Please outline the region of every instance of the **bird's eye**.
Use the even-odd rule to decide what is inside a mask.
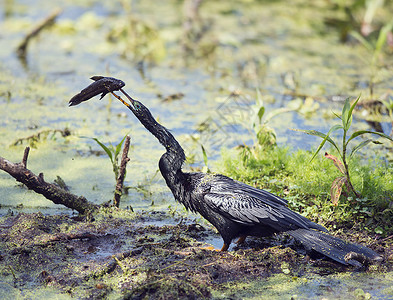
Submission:
[[[134,102],[134,105],[135,109],[139,110],[141,107],[140,103],[136,102]]]

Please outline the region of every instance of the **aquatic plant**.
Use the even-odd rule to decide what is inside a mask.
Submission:
[[[335,12],[334,16],[325,18],[325,23],[330,26],[336,28],[340,34],[340,38],[342,42],[348,41],[348,35],[351,30],[361,31],[362,36],[368,36],[373,30],[373,23],[375,19],[380,20],[380,14],[378,13],[384,9],[389,9],[388,3],[383,0],[354,1],[339,0],[335,0],[331,2],[332,8]]]
[[[292,111],[296,111],[301,107],[301,103],[294,101],[289,105],[272,110],[266,113],[266,108],[264,103],[263,98],[259,90],[257,88],[256,95],[256,103],[250,108],[251,114],[246,116],[246,121],[243,121],[253,139],[253,146],[251,147],[245,146],[243,149],[242,156],[243,160],[247,160],[250,155],[257,157],[259,152],[263,149],[266,149],[271,147],[276,146],[276,133],[274,129],[268,125],[271,119],[281,114]],[[251,126],[249,121],[249,120],[251,120]]]
[[[202,169],[203,172],[209,173],[211,172],[208,165],[208,157],[204,146],[201,143],[201,148],[203,156],[204,164],[205,165]]]
[[[162,60],[166,55],[166,49],[164,41],[158,29],[154,25],[149,23],[146,19],[138,18],[134,12],[131,4],[126,1],[121,1],[123,8],[126,13],[125,16],[118,17],[116,21],[112,24],[112,28],[108,34],[107,39],[120,53],[123,57],[135,61],[146,61],[150,63],[156,63]]]
[[[96,138],[91,138],[96,141],[106,153],[111,161],[113,167],[113,171],[115,176],[116,185],[114,194],[113,205],[119,208],[120,204],[120,198],[122,194],[123,188],[123,183],[125,179],[126,175],[126,165],[129,160],[128,155],[129,148],[130,142],[130,138],[127,133],[120,142],[120,143],[115,146],[114,147],[111,143],[109,147],[106,146],[100,141]],[[119,156],[124,140],[125,142],[122,158],[119,164]],[[132,212],[133,209],[130,205],[129,208]],[[123,189],[128,193],[127,192],[127,188]]]
[[[110,143],[109,142],[109,146],[107,146],[97,138],[90,138],[92,139],[97,142],[97,143],[105,152],[110,160],[112,164],[113,170],[113,172],[115,176],[116,181],[119,176],[119,167],[120,169],[119,160],[119,156],[121,149],[122,146],[127,136],[126,134],[121,141],[116,145],[114,146]]]
[[[374,92],[374,88],[377,78],[378,72],[380,68],[378,65],[378,61],[380,58],[383,48],[388,38],[389,33],[391,34],[393,27],[393,21],[384,25],[380,30],[376,41],[369,41],[365,38],[359,33],[355,31],[351,31],[351,35],[359,41],[367,50],[370,54],[371,58],[366,58],[366,64],[369,64],[370,68],[369,91],[370,97],[373,97]]]
[[[65,127],[64,129],[45,129],[38,132],[29,136],[16,139],[16,140],[10,145],[15,146],[23,144],[24,141],[28,142],[30,147],[33,148],[37,148],[37,143],[41,141],[43,141],[49,138],[50,139],[56,139],[55,135],[58,133],[64,138],[71,135],[71,132],[69,128]]]
[[[252,116],[252,128],[255,134],[256,140],[254,138],[254,145],[263,146],[268,146],[276,144],[276,135],[275,131],[271,127],[267,125],[270,119],[282,112],[279,110],[275,110],[265,115],[265,111],[266,111],[262,96],[259,90],[257,91],[256,103],[254,107],[254,116]]]
[[[332,160],[337,169],[341,172],[343,176],[337,177],[333,182],[331,188],[331,200],[335,206],[337,204],[339,199],[344,185],[346,185],[348,190],[353,192],[357,198],[362,197],[355,189],[352,183],[349,171],[349,164],[352,157],[356,152],[370,143],[381,144],[381,142],[377,140],[369,139],[364,140],[351,149],[351,151],[348,157],[349,142],[358,137],[365,134],[372,134],[389,140],[393,142],[392,138],[383,133],[366,130],[355,131],[349,137],[349,132],[352,122],[352,114],[354,109],[360,98],[360,95],[351,106],[349,98],[346,99],[341,115],[335,115],[342,120],[342,125],[338,124],[331,127],[327,134],[314,130],[306,130],[294,129],[294,130],[303,132],[307,134],[317,136],[323,139],[316,151],[311,159],[312,161],[325,144],[328,141],[337,151],[340,157],[336,157],[326,152],[325,157]],[[343,133],[341,149],[338,143],[331,138],[331,134],[338,130],[342,130]]]

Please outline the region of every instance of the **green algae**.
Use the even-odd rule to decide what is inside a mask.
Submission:
[[[95,145],[79,136],[95,137],[106,143],[118,143],[130,129],[133,147],[126,185],[133,187],[120,203],[124,209],[130,203],[135,209],[170,210],[177,216],[185,216],[184,209],[175,203],[157,171],[157,161],[163,149],[118,103],[93,100],[75,109],[67,108],[67,101],[88,84],[91,75],[111,75],[126,81],[128,90],[146,104],[166,127],[172,129],[197,168],[202,164],[201,142],[210,160],[216,160],[219,148],[251,143],[254,138],[243,124],[231,124],[223,122],[222,104],[235,104],[224,118],[237,113],[244,104],[247,110],[254,101],[256,88],[260,89],[264,98],[267,112],[279,107],[288,107],[288,99],[299,98],[303,105],[298,112],[287,113],[269,121],[269,126],[277,133],[277,143],[310,149],[315,144],[306,138],[293,135],[289,128],[329,127],[331,110],[337,110],[342,104],[331,101],[331,95],[362,95],[368,98],[371,69],[369,51],[358,43],[339,43],[340,34],[325,24],[328,18],[345,19],[346,14],[325,1],[306,2],[298,0],[289,5],[284,1],[231,1],[227,2],[205,1],[200,10],[201,27],[206,29],[199,43],[192,44],[194,52],[185,56],[183,50],[182,9],[177,1],[168,1],[158,6],[148,1],[134,2],[128,14],[118,2],[87,1],[66,1],[62,3],[63,13],[52,28],[44,32],[30,44],[26,64],[22,66],[13,53],[25,33],[59,4],[52,1],[39,0],[34,5],[6,2],[6,14],[2,15],[0,49],[0,104],[3,114],[0,123],[0,155],[15,162],[21,160],[25,144],[10,147],[13,142],[47,130],[70,128],[72,134],[66,138],[56,135],[37,142],[29,157],[28,167],[36,173],[43,172],[48,182],[60,176],[75,194],[82,195],[99,204],[112,199],[114,183],[110,164]],[[155,269],[138,269],[147,259],[128,260],[122,268],[128,275],[94,279],[88,269],[78,268],[78,278],[66,288],[44,273],[42,277],[45,287],[35,283],[32,289],[19,280],[15,289],[14,268],[3,267],[0,291],[6,296],[26,298],[69,297],[117,297],[119,282],[126,288],[138,286],[139,295],[150,291],[154,296],[159,291],[181,290],[197,297],[205,296],[251,298],[263,295],[299,298],[331,297],[358,297],[379,296],[367,287],[359,291],[354,283],[345,289],[346,276],[342,281],[326,276],[293,279],[294,269],[276,261],[277,272],[290,271],[289,275],[276,275],[262,279],[249,279],[247,283],[227,283],[209,290],[206,281],[197,278],[191,284],[202,283],[196,289],[173,275],[169,279]],[[3,171],[0,175],[0,184],[2,213],[42,211],[51,214],[64,213],[63,209],[17,184]],[[275,192],[289,198],[291,205],[306,215],[315,217],[323,208],[333,221],[341,216],[324,201],[315,206],[302,206],[300,200],[305,198],[296,183],[270,176],[258,181],[259,187],[267,181]],[[129,13],[137,20],[146,20],[152,35],[142,36],[138,55],[127,52],[127,25],[131,24]],[[374,95],[387,97],[391,87],[390,56],[382,54],[375,80]],[[329,188],[324,185],[319,169],[314,168],[301,184],[305,187],[318,186],[319,192],[326,194]],[[356,128],[369,129],[369,125],[361,120],[391,122],[386,117],[363,110],[356,115]],[[386,298],[392,295],[389,273],[378,275],[362,278],[366,282],[381,282],[380,290]],[[158,228],[150,228],[150,236],[140,239],[140,244],[161,242]],[[378,26],[390,20],[389,9],[378,10]],[[181,93],[185,96],[179,101],[161,102],[166,96]],[[71,223],[63,222],[58,230],[72,233],[76,230]],[[239,102],[227,95],[240,92],[247,101]],[[158,53],[150,55],[149,41],[158,46]],[[36,228],[39,224],[33,222],[24,225],[21,229]],[[208,125],[211,130],[199,131],[198,124]],[[390,149],[382,149],[380,155],[390,157]],[[24,280],[37,283],[38,274]],[[42,233],[35,243],[41,242],[49,233]],[[86,248],[85,260],[95,255]],[[363,11],[355,12],[355,19],[360,21]],[[338,286],[345,286],[338,289],[342,294],[331,292]],[[103,228],[85,226],[86,231]],[[71,265],[64,274],[73,275]],[[89,283],[79,286],[82,277]],[[331,170],[324,162],[320,162],[325,170]],[[127,241],[125,246],[132,247],[135,243]],[[388,179],[381,171],[377,176]],[[214,277],[215,273],[209,269],[208,275]],[[361,242],[371,242],[363,236]],[[178,263],[186,269],[191,266]],[[58,295],[59,288],[66,293]],[[392,188],[381,185],[386,191]],[[146,52],[151,58],[144,59]]]
[[[386,275],[380,274],[370,275],[346,273],[329,275],[323,277],[316,275],[309,275],[302,277],[296,277],[280,274],[272,276],[265,280],[260,280],[247,283],[225,286],[229,290],[225,293],[216,292],[212,294],[218,298],[225,298],[231,296],[241,299],[279,299],[283,298],[296,299],[314,299],[318,298],[331,299],[380,299],[391,296],[391,289],[389,286],[393,283],[392,278],[390,273]]]

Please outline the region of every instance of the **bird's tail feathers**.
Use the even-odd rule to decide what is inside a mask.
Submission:
[[[286,232],[291,235],[296,240],[302,243],[306,250],[313,250],[322,254],[332,259],[345,265],[349,264],[357,267],[364,264],[369,261],[381,261],[382,257],[372,250],[364,246],[346,242],[338,238],[322,232],[310,229],[299,229]]]

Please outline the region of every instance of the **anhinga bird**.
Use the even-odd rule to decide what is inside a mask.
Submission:
[[[348,243],[338,238],[329,235],[324,227],[311,221],[287,207],[287,201],[266,191],[248,185],[219,174],[209,174],[198,172],[187,173],[181,170],[186,157],[183,149],[171,133],[163,126],[156,121],[147,107],[127,94],[117,80],[113,78],[105,81],[105,85],[112,94],[130,109],[147,130],[151,132],[165,148],[166,152],[162,155],[159,161],[159,169],[176,200],[184,205],[187,209],[200,214],[214,226],[223,238],[224,244],[221,251],[226,251],[234,238],[238,238],[241,243],[248,236],[266,237],[275,233],[286,232],[304,245],[307,251],[313,250],[345,265],[350,264],[359,266],[358,260],[382,260],[380,256],[369,248],[360,245]],[[118,95],[112,92],[117,89],[124,94],[131,103],[126,102]],[[98,87],[102,77],[92,77]],[[87,100],[93,96],[81,96],[80,102]],[[99,88],[96,95],[103,92]]]

